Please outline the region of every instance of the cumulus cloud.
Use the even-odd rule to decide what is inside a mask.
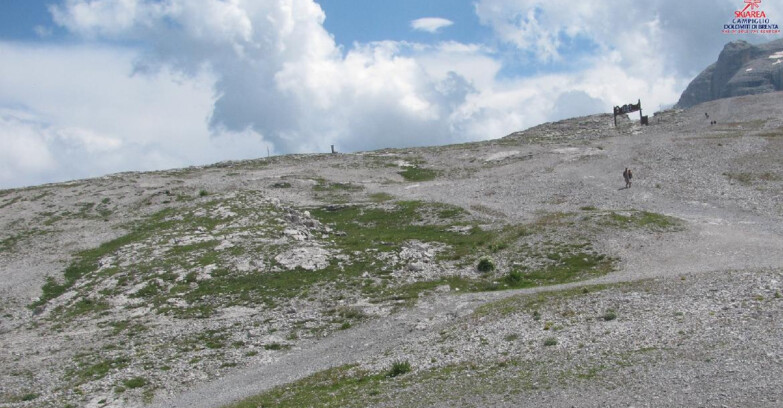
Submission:
[[[643,3],[623,2],[608,3],[596,0],[589,0],[576,3],[565,0],[479,0],[474,6],[481,22],[493,29],[499,41],[512,45],[529,57],[529,61],[541,63],[557,61],[567,58],[575,43],[590,49],[593,55],[615,56],[618,64],[639,75],[646,74],[653,70],[690,78],[714,61],[723,44],[738,38],[722,35],[719,30],[732,18],[734,10],[744,4],[738,0],[695,0],[684,2],[673,0],[651,0]],[[778,15],[779,5],[765,2],[764,7],[774,15]],[[753,36],[745,38],[757,42],[772,39],[768,37]]]
[[[32,47],[26,44],[0,43],[0,55],[14,64],[0,64],[0,146],[0,187],[12,187],[89,177],[120,171],[161,169],[211,163],[229,158],[248,158],[262,156],[268,145],[274,152],[275,146],[256,133],[246,130],[234,132],[209,129],[208,122],[214,101],[213,86],[215,79],[208,70],[191,77],[162,69],[154,74],[134,75],[134,61],[139,57],[135,51],[122,49],[84,46],[56,46]],[[236,143],[226,146],[221,142],[230,138]],[[52,75],[50,67],[57,67],[57,75]]]
[[[206,65],[216,74],[214,107],[209,121],[212,128],[233,131],[253,130],[274,143],[283,152],[325,151],[331,143],[345,151],[381,147],[390,143],[427,144],[448,142],[451,136],[448,120],[452,108],[461,101],[445,100],[466,94],[444,92],[444,81],[450,81],[456,76],[474,75],[476,70],[464,74],[453,71],[429,70],[417,60],[417,56],[439,54],[438,46],[423,50],[419,45],[388,41],[357,45],[348,51],[341,50],[323,26],[325,15],[319,6],[311,0],[220,1],[216,0],[166,1],[124,0],[120,3],[106,0],[69,0],[64,5],[51,8],[56,22],[75,33],[91,38],[103,37],[116,40],[132,39],[148,46],[145,55],[137,64],[140,73],[169,66],[186,73],[194,73]],[[478,64],[484,64],[483,50],[467,46]],[[463,68],[470,71],[471,62],[463,62]],[[441,51],[452,55],[459,52]]]
[[[436,33],[441,29],[450,26],[454,24],[452,21],[447,19],[434,17],[430,17],[426,18],[422,18],[411,21],[411,26],[414,30],[423,31],[431,33]]]

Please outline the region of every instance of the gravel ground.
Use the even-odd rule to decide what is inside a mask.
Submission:
[[[370,371],[384,370],[393,360],[408,359],[414,367],[411,378],[452,364],[473,364],[476,369],[439,385],[424,379],[361,401],[380,406],[781,406],[780,320],[783,258],[783,121],[783,93],[713,101],[685,111],[666,111],[653,117],[648,128],[624,120],[616,130],[608,114],[547,124],[494,141],[455,146],[390,150],[347,155],[302,155],[157,173],[130,173],[62,184],[0,192],[0,223],[4,249],[0,254],[0,337],[2,341],[0,407],[57,406],[64,400],[82,407],[218,407],[331,367],[354,363]],[[59,277],[75,253],[123,235],[129,224],[178,203],[177,196],[254,194],[282,215],[280,228],[297,230],[283,237],[297,247],[297,235],[326,233],[320,225],[307,226],[305,210],[335,197],[333,192],[312,193],[319,180],[360,185],[363,194],[386,193],[398,199],[454,204],[488,225],[534,222],[546,214],[581,213],[584,209],[648,211],[682,219],[683,229],[668,233],[619,228],[594,234],[594,247],[619,260],[613,272],[596,279],[544,288],[461,294],[447,288],[430,294],[409,308],[367,307],[369,318],[347,330],[327,330],[323,335],[292,341],[289,351],[262,351],[226,367],[175,361],[145,394],[133,388],[122,394],[110,389],[122,379],[144,372],[145,366],[133,363],[99,381],[63,391],[69,360],[107,346],[101,316],[58,332],[44,319],[49,311],[34,315],[26,305],[38,297],[47,276]],[[122,346],[140,348],[156,359],[155,336],[194,333],[229,323],[256,320],[283,319],[286,311],[233,310],[217,319],[179,320],[148,316],[150,331]],[[388,162],[413,163],[440,173],[433,181],[406,182]],[[517,388],[508,386],[522,368],[535,365],[533,383]],[[540,303],[541,320],[533,320],[527,303],[544,291],[555,293]],[[304,299],[294,312],[299,319],[322,320]],[[625,166],[634,169],[634,187],[624,190],[621,174]],[[492,310],[493,302],[517,302],[511,315]],[[589,293],[565,296],[561,292],[587,286]],[[275,341],[275,334],[262,334],[255,346]],[[600,317],[611,307],[617,318],[605,322]],[[549,336],[558,339],[554,347],[541,346]],[[719,123],[710,127],[704,112]],[[545,321],[560,328],[543,330]],[[272,188],[283,181],[291,188]],[[346,193],[350,203],[359,193]]]

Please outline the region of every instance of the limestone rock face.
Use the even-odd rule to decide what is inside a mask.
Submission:
[[[692,81],[683,93],[676,107],[681,108],[687,108],[707,101],[724,98],[773,92],[783,90],[783,39],[757,45],[753,45],[741,40],[728,43],[721,52],[716,63],[709,66]]]

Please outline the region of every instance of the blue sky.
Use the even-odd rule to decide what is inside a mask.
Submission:
[[[0,4],[0,145],[0,189],[95,176],[121,171],[162,169],[265,156],[268,148],[273,154],[328,151],[330,144],[345,152],[391,147],[431,145],[490,139],[548,121],[608,111],[612,106],[641,99],[649,112],[674,103],[690,80],[715,59],[725,43],[738,38],[719,33],[742,0],[662,0],[613,2],[552,0],[398,0],[3,0]],[[783,22],[783,6],[766,0],[761,4],[773,22]],[[744,36],[751,42],[775,40],[778,36]]]
[[[0,6],[1,11],[0,16],[0,38],[19,40],[35,40],[38,38],[33,27],[51,24],[51,17],[48,12],[46,6],[49,1],[31,0],[4,0]]]
[[[486,42],[491,39],[492,34],[490,29],[480,24],[472,1],[458,0],[433,0],[423,1],[409,0],[389,1],[375,0],[361,1],[325,0],[318,2],[326,13],[325,28],[333,34],[338,44],[348,48],[355,42],[362,43],[385,40],[422,42],[429,43],[437,41]],[[443,29],[434,35],[430,33],[413,30],[410,25],[411,21],[427,17],[438,17],[452,21],[454,25]]]

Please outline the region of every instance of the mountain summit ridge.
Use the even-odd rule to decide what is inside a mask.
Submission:
[[[754,45],[742,40],[734,41],[727,43],[719,55],[718,60],[703,71],[691,81],[675,106],[679,108],[688,108],[707,101],[738,96],[751,95],[778,91],[783,90],[783,47],[783,38],[762,44]]]

